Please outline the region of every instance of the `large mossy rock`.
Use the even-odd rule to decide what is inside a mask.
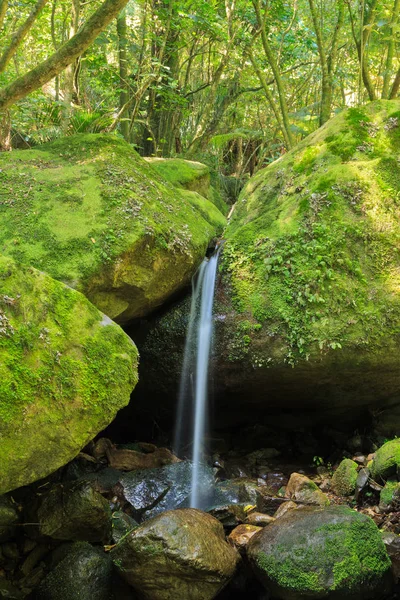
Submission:
[[[234,574],[239,557],[238,553],[226,542],[223,527],[215,518],[196,509],[181,509],[162,513],[146,522],[125,536],[112,552],[113,561],[121,575],[139,594],[141,598],[149,600],[173,600],[180,598],[187,600],[212,600],[227,583]]]
[[[336,506],[323,509],[316,509],[309,507],[291,511],[253,536],[247,547],[248,556],[257,576],[276,599],[283,600],[296,600],[325,598],[331,600],[378,600],[386,597],[391,588],[391,562],[388,556],[378,528],[369,517],[342,506]]]
[[[363,415],[378,425],[384,420],[380,433],[386,436],[397,433],[400,425],[400,410],[393,419],[393,407],[400,404],[400,176],[400,100],[373,103],[361,109],[349,109],[338,115],[280,159],[255,175],[243,189],[224,236],[226,240],[221,257],[222,280],[216,293],[215,322],[214,390],[217,395],[216,418],[221,425],[229,427],[262,421],[267,413],[276,425],[289,428],[323,424],[338,426],[361,421]],[[152,410],[165,407],[165,395],[177,391],[184,338],[191,302],[182,301],[152,321],[147,336],[141,344],[142,367],[141,388],[146,399],[152,397]],[[155,388],[155,353],[161,358],[157,363],[157,383],[160,394]]]
[[[143,315],[160,305],[172,294],[187,284],[204,255],[209,242],[224,225],[226,219],[212,203],[200,195],[181,191],[165,180],[124,141],[114,136],[89,134],[62,139],[32,150],[0,154],[0,215],[2,226],[0,232],[0,252],[42,270],[84,293],[96,306],[110,317],[121,322]]]
[[[382,399],[388,405],[400,402],[400,229],[399,210],[400,176],[400,100],[375,102],[362,108],[343,111],[287,154],[251,179],[242,192],[227,230],[223,256],[225,298],[221,293],[218,310],[227,316],[220,329],[218,350],[225,386],[243,394],[252,386],[251,395],[256,396],[268,386],[268,403],[322,410],[355,409],[363,405],[382,409]]]
[[[0,493],[25,485],[47,475],[72,459],[88,441],[113,420],[117,411],[129,402],[130,394],[136,383],[138,355],[136,347],[123,330],[98,311],[84,296],[31,267],[18,266],[11,258],[0,257]]]

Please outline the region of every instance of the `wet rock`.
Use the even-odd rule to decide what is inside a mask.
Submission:
[[[215,485],[213,503],[229,503],[256,504],[258,491],[260,486],[257,480],[246,478],[240,478],[236,479],[233,479],[220,482]]]
[[[228,541],[232,546],[237,548],[239,551],[243,551],[253,535],[263,528],[258,526],[247,524],[241,524],[236,527],[228,536]]]
[[[15,586],[11,582],[0,575],[0,598],[6,600],[4,599],[11,600],[18,600],[23,599],[25,595]]]
[[[313,504],[321,506],[325,506],[329,505],[329,500],[326,495],[322,492],[314,482],[304,475],[297,473],[292,473],[286,488],[286,497],[287,497],[299,503],[309,504]]]
[[[235,527],[240,524],[244,523],[246,519],[246,515],[245,506],[238,504],[219,505],[210,507],[207,507],[207,512],[212,516],[218,520],[224,527],[229,528]]]
[[[178,458],[172,454],[172,452],[166,448],[157,448],[152,452],[147,454],[133,450],[127,449],[120,449],[113,447],[106,451],[106,454],[110,467],[123,471],[129,471],[137,469],[151,469],[174,463],[180,462]]]
[[[247,553],[256,575],[271,593],[273,597],[282,600],[318,599],[323,598],[339,600],[379,600],[386,597],[392,587],[391,564],[379,531],[374,523],[369,517],[342,506],[333,506],[322,509],[315,507],[304,507],[288,513],[283,517],[253,536],[247,547]]]
[[[370,471],[369,469],[365,467],[360,470],[357,476],[355,495],[357,501],[360,494],[363,490],[364,490],[368,483],[370,476]]]
[[[0,543],[7,541],[12,538],[15,534],[16,528],[15,526],[19,519],[16,505],[8,498],[5,496],[0,496]]]
[[[380,496],[379,509],[381,512],[398,511],[400,508],[400,483],[396,481],[387,481],[384,486],[380,492]]]
[[[40,532],[44,535],[60,540],[104,542],[110,538],[111,530],[111,512],[108,502],[87,483],[78,482],[56,485],[44,497],[38,511],[38,517],[40,525]]]
[[[393,475],[395,475],[400,465],[400,437],[386,443],[376,451],[374,458],[369,466],[371,473],[371,477],[378,482],[384,480]]]
[[[254,525],[262,527],[266,526],[273,522],[274,522],[275,518],[268,515],[256,511],[249,513],[245,521],[247,523],[251,525]]]
[[[272,495],[268,488],[265,489],[261,487],[258,491],[257,496],[257,500],[256,507],[257,511],[268,515],[273,516],[281,504],[285,502],[285,498],[280,497],[276,495]]]
[[[176,508],[189,498],[191,487],[192,463],[188,460],[155,469],[137,470],[126,474],[119,480],[123,490],[123,496],[133,509],[135,514],[143,518],[150,518],[163,511]],[[204,501],[207,501],[211,492],[214,479],[212,469],[204,466],[200,473],[201,481],[201,488],[204,493]]]
[[[112,593],[113,583],[112,575],[113,567],[110,556],[101,549],[92,547],[89,543],[79,542],[70,545],[62,559],[54,567],[41,583],[35,595],[35,600],[109,600],[114,597]]]
[[[179,598],[187,600],[211,600],[227,583],[234,574],[239,557],[238,553],[226,542],[222,525],[211,516],[196,509],[181,509],[165,512],[146,522],[125,537],[111,553],[114,564],[124,579],[146,600],[175,600]]]
[[[118,543],[126,534],[139,525],[134,519],[125,513],[121,511],[117,511],[112,514],[112,539],[113,543]]]
[[[392,570],[396,584],[400,578],[400,536],[394,533],[388,532],[382,532],[382,539],[386,547],[387,552],[392,562]]]
[[[294,502],[290,501],[286,502],[284,502],[278,509],[275,514],[274,517],[275,520],[280,518],[284,516],[287,512],[298,509],[299,505]]]
[[[357,463],[355,461],[348,459],[343,459],[333,475],[331,485],[334,492],[340,496],[352,496],[355,492],[357,483],[358,467]]]

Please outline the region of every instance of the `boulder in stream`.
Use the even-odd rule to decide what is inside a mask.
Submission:
[[[334,506],[323,509],[310,507],[305,507],[289,512],[254,535],[247,546],[248,557],[257,576],[274,597],[280,600],[326,599],[331,600],[378,600],[386,598],[392,587],[391,562],[388,556],[379,531],[374,522],[367,516],[343,506]]]
[[[212,600],[234,575],[239,558],[238,552],[226,542],[223,527],[216,519],[196,509],[180,509],[165,512],[147,521],[127,535],[123,539],[111,553],[114,564],[124,579],[146,600],[175,600],[179,598],[187,600]]]

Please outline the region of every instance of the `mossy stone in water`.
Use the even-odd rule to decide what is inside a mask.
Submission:
[[[11,258],[0,257],[0,489],[0,493],[28,484],[47,475],[74,458],[89,441],[112,421],[117,411],[129,402],[130,394],[136,383],[138,355],[136,347],[122,329],[101,313],[81,294],[33,268],[17,265]]]
[[[350,496],[355,493],[357,478],[357,474],[358,466],[356,462],[350,459],[343,459],[339,465],[334,474],[331,482],[333,491],[340,496]]]
[[[172,294],[187,284],[204,256],[209,242],[225,225],[225,218],[212,202],[196,194],[194,199],[165,180],[124,141],[112,135],[89,134],[69,137],[31,150],[0,154],[0,185],[2,192],[1,210],[0,252],[42,270],[84,293],[96,306],[110,317],[122,322],[145,314],[161,304]]]
[[[389,441],[382,446],[382,447],[378,449],[370,466],[371,474],[372,477],[377,480],[384,480],[396,473],[397,470],[400,466],[400,438]]]
[[[276,599],[283,600],[300,600],[325,598],[331,600],[378,600],[385,597],[390,592],[392,583],[391,563],[377,527],[369,517],[342,506],[335,506],[322,509],[316,509],[309,507],[291,511],[253,536],[247,547],[248,556],[257,576]]]

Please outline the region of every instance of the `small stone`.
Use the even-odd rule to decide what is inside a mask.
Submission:
[[[254,534],[262,530],[262,527],[248,524],[242,524],[235,527],[228,537],[228,541],[232,546],[236,547],[239,551],[243,551]]]
[[[316,484],[307,477],[299,473],[292,473],[286,488],[286,497],[294,500],[299,503],[309,504],[313,504],[321,506],[328,506],[330,502],[326,495],[320,490]]]
[[[353,461],[360,465],[364,465],[366,462],[366,457],[362,454],[356,454],[352,459]]]
[[[249,513],[247,517],[245,522],[248,524],[263,527],[268,525],[273,522],[274,522],[275,518],[269,515],[255,511],[250,513]]]

